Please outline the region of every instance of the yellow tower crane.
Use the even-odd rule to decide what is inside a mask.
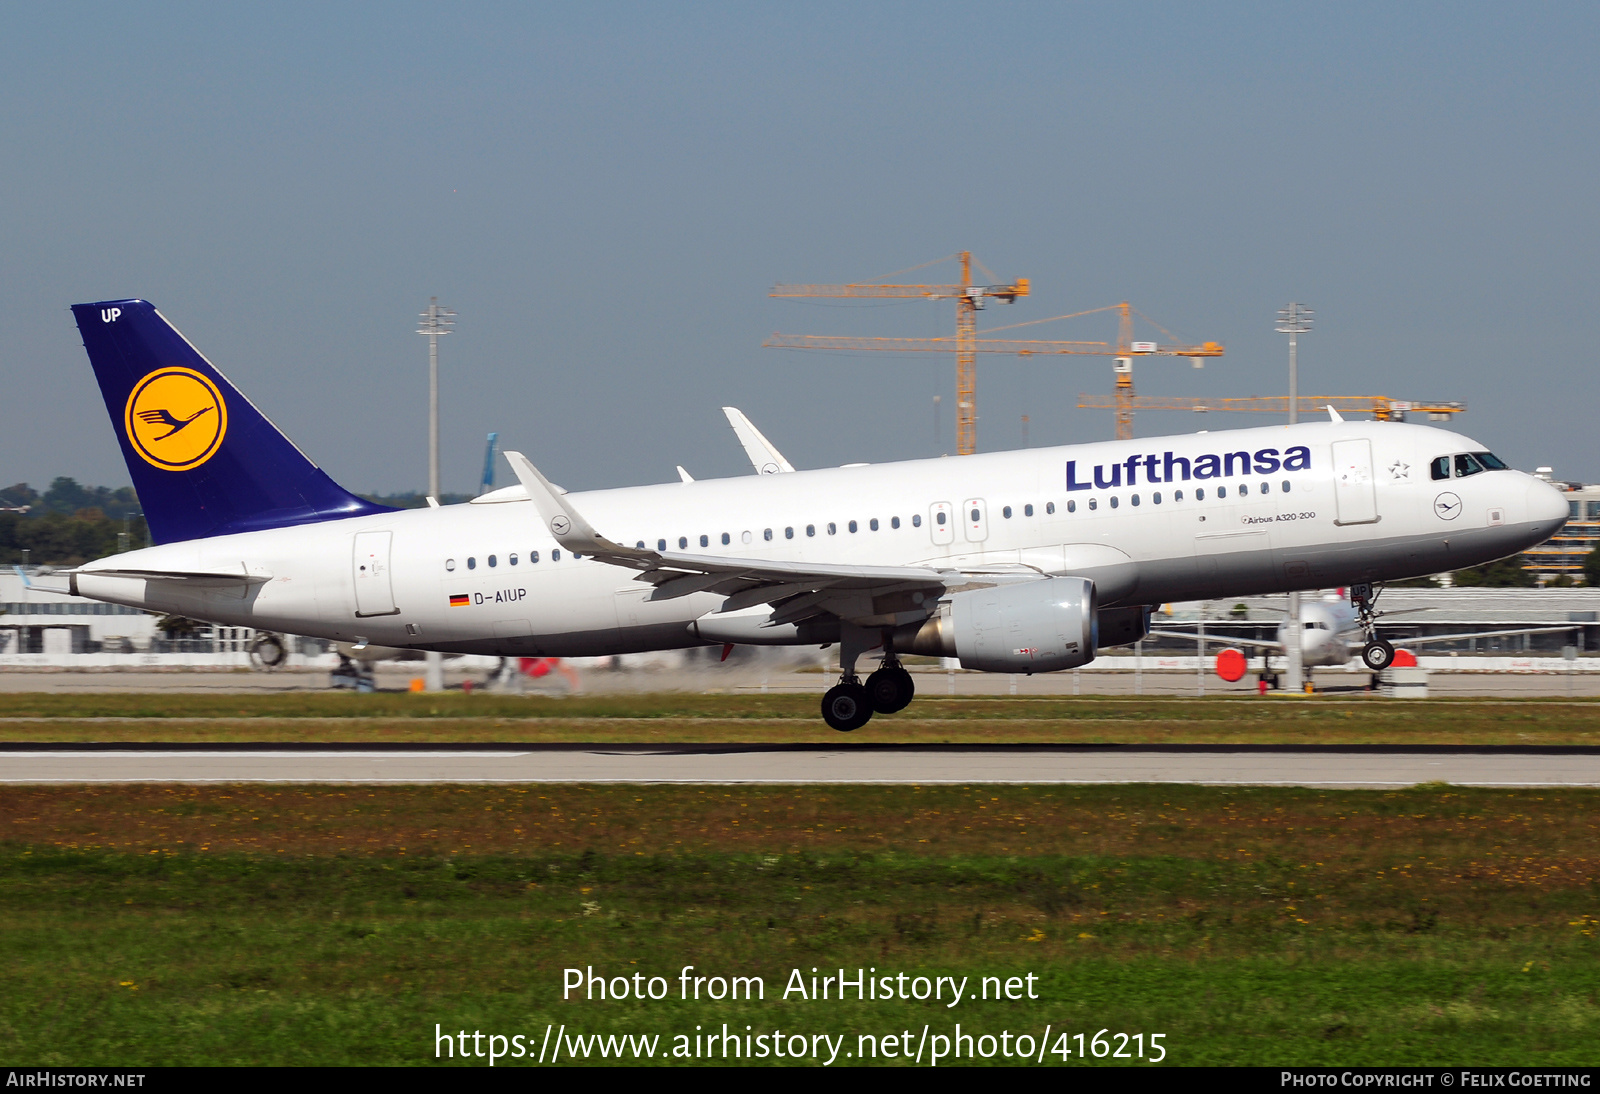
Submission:
[[[880,281],[837,285],[777,284],[769,295],[784,298],[899,298],[954,299],[957,303],[956,338],[891,338],[773,334],[764,347],[817,350],[928,353],[955,353],[957,365],[957,451],[961,456],[976,452],[976,355],[980,353],[1016,355],[1092,355],[1116,357],[1116,399],[1130,408],[1118,415],[1118,438],[1131,437],[1133,388],[1131,366],[1134,355],[1188,356],[1197,359],[1224,355],[1224,346],[1212,341],[1197,346],[1134,341],[1132,337],[1132,307],[1127,303],[1018,324],[1023,326],[1115,310],[1122,313],[1118,344],[1096,341],[1023,340],[979,338],[976,328],[976,312],[991,298],[1007,304],[1030,293],[1029,279],[1019,278],[1012,284],[973,285],[971,252],[960,252],[961,278],[960,284],[891,284]]]
[[[1078,407],[1092,409],[1115,409],[1120,417],[1135,410],[1165,410],[1288,413],[1287,396],[1263,396],[1208,399],[1188,397],[1136,396],[1127,401],[1080,393]],[[1456,414],[1466,412],[1466,404],[1458,401],[1402,401],[1383,396],[1299,396],[1296,401],[1300,412],[1320,412],[1331,408],[1338,411],[1372,414],[1379,421],[1405,421],[1407,414],[1427,414],[1430,421],[1448,421]]]

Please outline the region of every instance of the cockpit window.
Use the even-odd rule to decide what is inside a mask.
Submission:
[[[1458,478],[1467,477],[1481,472],[1485,469],[1472,454],[1459,454],[1454,457],[1455,463],[1455,473]]]
[[[1450,478],[1451,472],[1450,467],[1452,459],[1448,456],[1441,456],[1433,460],[1431,464],[1431,479],[1436,480],[1446,480]]]
[[[1501,470],[1508,469],[1508,465],[1492,454],[1487,452],[1474,453],[1475,458],[1482,464],[1484,468],[1491,470]]]

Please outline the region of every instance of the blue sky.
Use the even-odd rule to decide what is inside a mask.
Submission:
[[[968,248],[1001,278],[1031,277],[1034,297],[984,314],[982,327],[1129,301],[1182,336],[1225,341],[1229,355],[1198,373],[1182,362],[1140,362],[1141,393],[1219,396],[1283,392],[1286,350],[1272,318],[1292,298],[1317,308],[1318,328],[1301,342],[1302,392],[1466,400],[1459,427],[1522,467],[1600,480],[1593,428],[1598,393],[1586,335],[1597,286],[1597,8],[1592,5],[1115,5],[17,5],[9,8],[0,77],[0,481],[42,484],[57,473],[114,486],[128,481],[66,306],[110,297],[146,296],[334,478],[357,490],[412,490],[426,483],[426,347],[414,319],[432,294],[460,312],[458,332],[443,342],[445,489],[473,488],[487,430],[574,489],[670,480],[677,462],[704,478],[748,470],[718,407],[739,404],[799,467],[953,452],[953,362],[762,350],[768,333],[949,334],[949,304],[839,305],[768,299],[773,281],[858,281]],[[1110,437],[1109,413],[1074,409],[1078,393],[1111,390],[1107,359],[980,360],[980,449],[1017,448],[1026,412],[1033,446]],[[1150,414],[1136,422],[1141,436],[1272,420]],[[1109,339],[1115,324],[1106,318],[1030,328],[1043,337]],[[943,437],[934,437],[931,399],[944,395]]]

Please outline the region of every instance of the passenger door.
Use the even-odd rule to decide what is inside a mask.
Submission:
[[[1334,468],[1337,517],[1336,523],[1341,526],[1376,522],[1379,518],[1377,510],[1370,440],[1361,438],[1333,442],[1332,449]]]

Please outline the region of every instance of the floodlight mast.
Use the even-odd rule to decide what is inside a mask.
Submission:
[[[430,395],[429,438],[429,497],[436,500],[440,497],[438,387],[438,338],[451,333],[455,311],[437,305],[437,297],[431,297],[427,310],[419,314],[422,322],[416,333],[429,338],[429,373]]]
[[[1314,310],[1298,303],[1292,302],[1279,310],[1277,332],[1289,334],[1289,424],[1296,424],[1298,420],[1297,361],[1297,336],[1311,331],[1314,318]],[[1290,591],[1288,597],[1286,656],[1287,688],[1297,694],[1303,691],[1303,633],[1300,615],[1300,591]]]
[[[429,338],[429,504],[437,504],[440,494],[438,348],[438,338],[451,333],[455,311],[438,306],[437,297],[430,297],[430,305],[420,316],[422,321],[416,333]],[[443,691],[444,685],[442,653],[430,650],[426,655],[425,688],[429,691]]]

